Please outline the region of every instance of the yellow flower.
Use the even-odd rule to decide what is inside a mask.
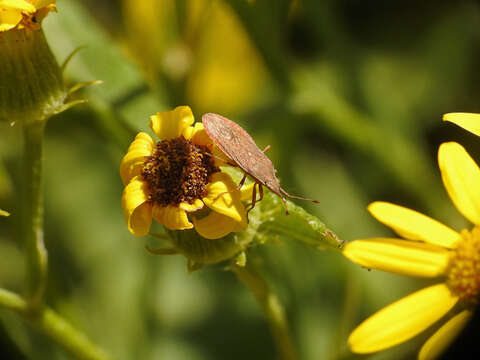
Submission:
[[[39,25],[45,16],[51,11],[56,11],[55,0],[0,0],[0,32],[10,30],[14,28],[29,28],[34,29],[39,28]]]
[[[480,114],[470,113],[465,113],[459,112],[457,113],[448,113],[443,116],[443,120],[452,122],[465,129],[479,136],[480,136]]]
[[[120,173],[125,187],[122,198],[122,206],[127,227],[133,235],[142,236],[148,233],[152,222],[152,218],[171,230],[195,229],[201,236],[210,239],[220,238],[232,232],[245,230],[247,225],[247,217],[245,209],[241,201],[246,199],[251,193],[251,186],[240,191],[231,177],[219,169],[216,155],[212,156],[214,145],[206,133],[201,123],[196,123],[193,127],[194,119],[191,110],[188,106],[180,106],[171,111],[160,112],[150,117],[150,126],[161,141],[155,143],[151,136],[143,132],[139,133],[130,146],[120,165]]]
[[[457,232],[431,218],[410,209],[384,202],[375,202],[369,205],[368,210],[377,220],[390,227],[404,239],[377,238],[352,241],[344,247],[343,254],[351,260],[365,267],[417,277],[442,277],[442,282],[416,292],[387,306],[364,321],[350,334],[348,342],[352,351],[358,353],[370,353],[388,348],[403,342],[419,334],[440,319],[446,322],[423,346],[419,354],[419,360],[434,359],[451,342],[466,323],[480,298],[480,169],[461,145],[452,142],[442,144],[439,149],[438,159],[444,186],[457,209],[474,225],[472,229]]]

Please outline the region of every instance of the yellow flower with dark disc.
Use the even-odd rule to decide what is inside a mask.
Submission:
[[[353,353],[371,353],[391,347],[412,338],[441,319],[444,323],[424,344],[419,354],[419,360],[435,359],[455,337],[464,326],[480,300],[480,169],[461,145],[451,142],[442,144],[439,149],[438,160],[444,185],[454,204],[463,216],[474,224],[472,229],[458,232],[418,212],[396,205],[384,202],[374,202],[367,209],[378,220],[391,228],[403,238],[377,238],[352,241],[344,247],[343,254],[351,260],[365,267],[416,277],[441,278],[441,282],[418,291],[385,307],[360,324],[351,334],[348,341]]]
[[[138,237],[148,233],[153,219],[160,223],[168,229],[177,230],[195,229],[201,236],[210,239],[220,238],[232,232],[245,230],[247,226],[247,214],[242,202],[250,196],[251,186],[241,191],[231,177],[220,169],[213,144],[200,123],[194,124],[194,118],[189,106],[180,106],[171,111],[160,112],[150,117],[150,127],[161,141],[155,143],[151,136],[144,132],[139,133],[130,146],[120,165],[120,173],[125,187],[122,198],[122,205],[125,221],[130,232]]]
[[[34,29],[39,28],[39,26],[44,17],[51,11],[56,11],[55,0],[0,0],[0,32],[7,31],[16,28],[27,28]]]

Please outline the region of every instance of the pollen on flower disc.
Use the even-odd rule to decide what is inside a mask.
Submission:
[[[197,145],[186,139],[182,135],[180,137],[159,142],[156,145],[152,155],[146,158],[142,171],[142,176],[149,186],[150,194],[150,200],[162,206],[173,205],[177,205],[182,202],[193,203],[196,199],[200,199],[206,195],[206,186],[212,173],[219,171],[210,155],[210,151],[207,146]]]

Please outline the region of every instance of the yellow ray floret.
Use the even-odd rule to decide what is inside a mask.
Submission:
[[[472,311],[465,310],[452,318],[436,331],[423,345],[418,357],[419,360],[433,360],[439,357],[444,350],[449,346],[464,327],[472,315]]]
[[[443,116],[443,121],[449,121],[456,124],[461,127],[479,136],[480,136],[480,114],[459,112],[457,113],[448,113]]]
[[[137,176],[131,180],[125,188],[122,197],[122,207],[126,223],[128,228],[131,233],[138,236],[142,236],[147,234],[150,228],[152,220],[152,210],[150,205],[148,202],[148,193],[147,184]]]
[[[38,19],[35,21],[39,22],[49,12],[55,10],[55,0],[34,0],[30,1],[20,0],[0,0],[0,32],[10,30],[18,26],[20,28],[27,26],[27,22],[23,21],[25,14],[27,17],[37,15]],[[35,14],[39,9],[39,13]]]
[[[194,123],[194,118],[190,107],[186,106],[180,106],[171,111],[158,112],[157,114],[150,117],[150,127],[159,138],[161,140],[172,139],[178,137],[190,126]]]
[[[187,212],[179,207],[170,205],[166,206],[160,206],[154,203],[152,214],[153,218],[168,229],[173,230],[182,230],[189,229],[193,228],[193,224],[188,220]]]
[[[231,218],[238,222],[242,222],[246,217],[246,213],[241,202],[240,192],[237,188],[237,186],[229,175],[221,172],[212,174],[211,181],[206,188],[207,192],[207,196],[203,198],[203,202],[210,208],[215,211]]]
[[[448,143],[444,143],[440,146],[438,154],[438,160],[444,185],[450,197],[457,208],[466,218],[476,225],[480,225],[480,170],[477,165],[461,145],[453,141]]]
[[[209,239],[217,239],[225,236],[234,231],[238,223],[230,217],[220,214],[216,212],[212,211],[209,215],[201,219],[193,218],[194,225],[197,232],[203,237]]]
[[[390,227],[400,235],[407,239],[416,240],[420,240],[432,244],[439,245],[444,247],[451,248],[459,241],[460,237],[458,233],[447,226],[431,218],[416,211],[397,205],[385,202],[374,202],[368,206],[368,210],[377,220]]]
[[[144,162],[146,156],[152,155],[154,144],[154,140],[146,133],[142,132],[137,135],[135,139],[130,146],[126,154],[123,158],[121,162],[120,169],[120,174],[124,185],[128,184],[129,181],[134,177],[140,175]]]
[[[444,284],[438,284],[418,291],[384,308],[373,315],[357,327],[351,334],[348,340],[349,345],[354,352],[361,353],[369,353],[374,352],[388,348],[405,341],[418,334],[427,328],[448,312],[456,303],[458,300]]]
[[[410,241],[395,239],[379,238],[377,239],[356,240],[347,244],[343,249],[343,254],[348,258],[358,264],[367,268],[371,268],[409,276],[428,277],[435,277],[444,274],[449,262],[449,252],[442,248],[433,245]]]

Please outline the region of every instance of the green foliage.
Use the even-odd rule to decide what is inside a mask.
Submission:
[[[277,168],[283,187],[289,192],[319,199],[319,205],[288,202],[288,218],[280,199],[269,192],[250,214],[250,227],[247,233],[229,235],[228,255],[204,262],[216,262],[246,251],[247,262],[256,264],[284,306],[301,359],[351,359],[345,342],[350,330],[369,314],[421,286],[423,282],[359,268],[341,257],[336,250],[340,244],[329,228],[343,240],[393,235],[369,216],[365,205],[374,200],[392,201],[421,211],[460,229],[465,226],[443,190],[436,162],[437,144],[451,139],[462,142],[478,163],[480,153],[478,139],[440,120],[443,113],[453,111],[479,111],[478,54],[474,51],[478,37],[478,5],[468,2],[407,4],[377,1],[370,4],[341,1],[265,1],[219,0],[234,15],[266,70],[266,84],[252,92],[263,100],[227,115],[250,131],[260,148],[272,144],[269,156]],[[136,52],[124,11],[126,1],[61,0],[57,12],[44,19],[45,35],[60,64],[77,47],[84,46],[65,68],[66,82],[71,86],[81,81],[104,80],[103,84],[83,89],[75,97],[89,101],[50,120],[45,141],[45,238],[50,257],[46,302],[116,359],[268,359],[276,357],[272,336],[252,295],[225,269],[226,261],[188,274],[183,256],[155,256],[144,250],[146,241],[129,235],[119,209],[122,186],[118,173],[119,162],[136,132],[146,130],[149,114],[186,104],[189,75],[173,81],[163,66],[178,47],[171,47],[155,59],[156,69],[142,68],[144,53]],[[18,129],[0,122],[0,208],[9,210],[10,217],[0,217],[0,286],[23,293],[24,261],[17,239],[20,233],[21,140]],[[70,356],[6,311],[0,310],[0,345],[11,358],[60,359]],[[374,359],[410,359],[422,338],[370,357]],[[172,20],[162,30],[186,46],[195,41],[182,37],[189,23],[185,18]],[[211,57],[231,50],[227,44],[218,43]],[[211,25],[219,32],[206,13],[197,34]],[[133,39],[162,47],[154,36]],[[176,13],[188,13],[187,1],[180,1]],[[240,66],[248,67],[251,59],[242,57]],[[194,73],[197,57],[188,58]],[[193,107],[197,120],[202,115]],[[193,46],[184,53],[194,54]]]

